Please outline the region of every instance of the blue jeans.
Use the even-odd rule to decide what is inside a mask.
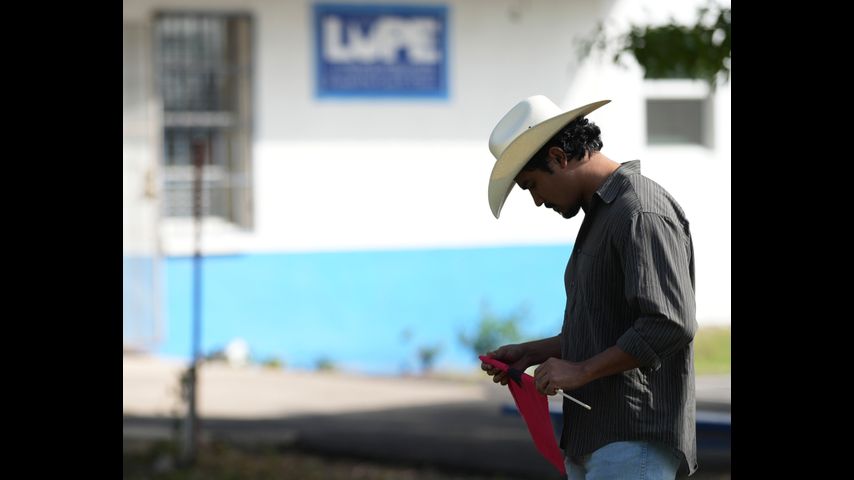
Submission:
[[[674,480],[681,461],[681,456],[672,448],[660,443],[637,441],[621,441],[608,444],[590,454],[572,458],[565,458],[565,463],[568,480],[590,480],[619,479],[658,480],[663,479]]]

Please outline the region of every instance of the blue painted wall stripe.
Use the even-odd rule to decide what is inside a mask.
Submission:
[[[222,348],[237,336],[248,341],[253,357],[261,360],[275,355],[293,367],[312,368],[318,358],[326,357],[343,368],[369,373],[391,373],[418,369],[417,348],[423,345],[442,345],[436,360],[437,368],[463,369],[477,365],[476,357],[458,342],[459,331],[473,332],[480,319],[483,304],[500,317],[526,307],[528,312],[520,329],[533,337],[558,334],[565,304],[562,276],[572,245],[551,246],[284,254],[262,254],[205,257],[203,267],[202,350],[207,353]],[[192,257],[168,257],[166,264],[167,336],[158,353],[188,359],[190,355],[192,274]],[[412,333],[408,342],[401,334],[407,328]]]

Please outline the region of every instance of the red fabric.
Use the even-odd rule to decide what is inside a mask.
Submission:
[[[518,370],[509,368],[507,364],[486,356],[478,356],[482,361],[510,374],[511,378],[508,385],[517,407],[527,426],[536,446],[542,455],[557,468],[560,473],[566,475],[564,460],[564,456],[557,444],[548,408],[548,402],[546,396],[538,393],[533,377]]]

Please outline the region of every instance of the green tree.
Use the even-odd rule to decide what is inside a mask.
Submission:
[[[333,360],[326,356],[322,356],[317,358],[315,362],[315,367],[317,371],[324,372],[331,372],[337,370],[337,367]]]
[[[422,372],[426,374],[432,371],[433,365],[437,356],[441,352],[442,348],[441,345],[427,345],[419,347],[418,351],[418,355],[422,368]]]
[[[601,21],[591,36],[579,40],[579,57],[583,59],[593,51],[605,52],[612,50],[612,62],[621,66],[624,55],[632,55],[643,69],[645,78],[687,78],[705,80],[712,89],[716,88],[719,78],[723,77],[725,83],[729,81],[731,66],[731,8],[710,3],[698,9],[698,19],[694,25],[681,25],[671,19],[667,24],[655,26],[631,25],[628,33],[612,36],[607,33]]]
[[[481,317],[476,330],[472,335],[465,332],[459,332],[459,341],[477,355],[481,355],[493,350],[505,344],[519,342],[524,338],[519,329],[518,324],[527,314],[526,309],[522,308],[504,317],[499,317],[490,311],[488,307],[484,305],[481,309]]]

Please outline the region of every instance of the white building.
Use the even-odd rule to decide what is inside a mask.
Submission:
[[[629,23],[656,23],[672,17],[692,23],[699,2],[476,0],[418,1],[124,0],[124,140],[125,342],[142,344],[162,354],[187,357],[190,347],[193,232],[190,200],[194,141],[207,160],[204,233],[203,351],[221,347],[237,336],[246,339],[254,353],[282,357],[289,365],[308,366],[320,356],[365,371],[394,371],[414,365],[418,345],[442,345],[439,368],[475,360],[455,339],[461,330],[472,331],[484,305],[501,316],[525,307],[523,330],[534,336],[556,334],[564,311],[563,273],[582,215],[566,222],[546,209],[534,209],[529,195],[512,191],[498,221],[490,213],[485,190],[494,160],[486,146],[490,131],[503,114],[525,96],[544,94],[566,109],[603,98],[613,101],[589,116],[603,130],[604,154],[617,161],[642,160],[642,172],[672,192],[689,217],[695,244],[697,315],[701,325],[731,324],[730,269],[730,82],[712,92],[701,82],[644,80],[640,66],[618,67],[596,56],[580,62],[576,43],[602,20],[616,31]],[[374,85],[377,76],[399,78],[399,91],[389,93]],[[360,72],[369,93],[353,93],[364,85],[346,83],[348,72]],[[678,123],[668,124],[668,111],[682,111]]]

